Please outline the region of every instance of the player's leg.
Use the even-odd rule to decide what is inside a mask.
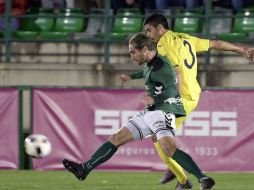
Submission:
[[[158,141],[162,150],[164,153],[168,158],[173,156],[175,154],[176,148],[175,140],[174,136],[167,136],[160,138]],[[192,187],[192,185],[188,179],[186,179],[184,183],[182,183],[178,182],[175,188],[176,189],[191,189]],[[174,162],[176,163],[175,160]],[[173,160],[172,158],[171,160]]]
[[[168,169],[166,172],[164,177],[160,180],[162,184],[168,183],[169,182],[176,178],[180,184],[184,184],[186,183],[188,178],[181,166],[176,162],[172,159],[166,156],[163,152],[158,142],[157,141],[156,137],[153,137],[152,139],[155,147],[162,161],[164,162]],[[176,126],[180,126],[186,118],[187,117],[179,117],[181,118],[176,118]]]
[[[176,178],[181,184],[185,184],[188,178],[187,177],[181,166],[175,161],[164,154],[163,150],[161,148],[159,143],[156,138],[157,137],[152,137],[153,143],[154,141],[154,146],[156,149],[158,153],[158,154],[162,160],[166,165],[168,167],[169,171],[173,171],[167,174],[169,175],[165,176],[165,180],[164,178],[163,181],[161,181],[163,184],[168,182]]]
[[[91,159],[81,164],[76,163],[68,160],[66,159],[63,160],[63,164],[66,169],[75,175],[77,179],[82,180],[86,178],[90,171],[97,167],[99,165],[105,162],[111,158],[115,153],[117,151],[118,147],[122,145],[132,141],[133,139],[132,133],[130,132],[128,128],[124,127],[122,127],[117,133],[111,136],[107,142],[101,145],[91,157]]]
[[[151,134],[151,131],[145,126],[143,126],[144,121],[143,123],[144,112],[141,112],[136,115],[123,126],[117,133],[110,136],[108,141],[99,147],[96,151],[91,157],[91,159],[81,164],[78,164],[65,159],[63,162],[64,167],[69,171],[73,173],[79,180],[83,180],[86,178],[90,171],[97,167],[99,165],[105,162],[111,158],[115,153],[117,151],[118,147],[132,141],[141,139],[146,136]]]
[[[161,129],[155,129],[156,138],[157,138],[159,144],[160,150],[161,148],[162,157],[166,158],[166,160],[170,162],[173,167],[176,165],[177,166],[179,166],[179,164],[172,159],[171,158],[175,153],[176,149],[175,136],[175,118],[174,114],[164,114],[161,119],[163,120],[164,118],[164,123],[166,130],[164,128],[160,127],[159,128]],[[187,178],[175,187],[178,189],[190,189],[192,188],[192,184],[190,182]],[[183,170],[180,165],[180,167],[175,170],[181,170],[183,173]],[[162,122],[160,122],[161,124],[162,126]],[[171,168],[174,169],[176,168]]]
[[[154,144],[155,147],[159,155],[163,161],[168,167],[168,171],[166,171],[165,176],[161,179],[161,183],[164,184],[169,182],[176,177],[181,184],[185,184],[187,180],[187,177],[182,168],[179,164],[177,167],[177,163],[173,161],[173,162],[171,161],[172,159],[165,156],[158,144],[155,140],[153,140]],[[186,114],[188,115],[197,107],[198,101],[199,100],[194,101],[186,98],[182,98],[182,102],[184,106]],[[188,117],[184,116],[186,117],[180,117],[176,118],[176,129],[179,128],[186,119]]]
[[[166,156],[171,157],[176,161],[187,171],[195,176],[198,180],[200,184],[200,189],[211,189],[214,185],[215,183],[213,179],[204,175],[196,164],[188,154],[181,150],[176,148],[175,142],[173,137],[166,137],[168,136],[160,138],[158,137],[157,137],[161,147],[165,155],[168,155]],[[187,180],[185,184],[176,185],[178,186],[176,188],[180,189],[184,189],[188,188],[188,189],[192,188],[192,187],[191,183],[189,186],[189,181]]]
[[[215,183],[213,179],[204,175],[198,166],[195,162],[191,157],[190,155],[181,150],[177,149],[176,150],[176,151],[172,158],[178,162],[184,169],[195,176],[198,180],[201,186],[201,189],[209,189],[213,187]],[[185,101],[185,105],[188,104],[188,106],[186,106],[186,113],[189,114],[194,110],[197,105],[197,101]],[[178,127],[182,124],[185,119],[181,117],[178,119],[177,117],[176,122],[177,127]]]
[[[204,175],[201,171],[197,165],[192,159],[190,155],[181,150],[176,148],[175,139],[174,140],[175,132],[175,118],[174,114],[168,113],[164,116],[158,113],[157,111],[157,114],[148,115],[147,121],[149,124],[150,128],[156,135],[158,141],[161,147],[161,148],[166,156],[171,157],[187,171],[197,177],[198,180],[201,184],[201,188],[205,187],[206,189],[210,188],[214,185],[214,181],[210,178]]]
[[[172,158],[176,161],[188,172],[192,174],[197,178],[199,183],[200,183],[201,187],[200,189],[210,189],[214,186],[215,182],[213,179],[203,174],[200,169],[197,165],[193,160],[190,155],[179,149],[176,149],[176,150]]]

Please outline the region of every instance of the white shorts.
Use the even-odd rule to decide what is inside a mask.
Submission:
[[[166,136],[175,137],[175,115],[171,113],[166,113],[160,110],[155,110],[157,111],[142,111],[137,114],[130,119],[123,127],[127,127],[132,134],[134,139],[137,140],[141,140],[150,136],[153,134],[155,134],[158,140],[161,138]]]

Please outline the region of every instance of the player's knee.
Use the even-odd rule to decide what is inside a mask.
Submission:
[[[118,134],[114,134],[109,137],[109,141],[113,144],[118,147],[121,146],[121,139]]]
[[[131,132],[130,132],[128,128],[124,127],[122,128],[121,128],[118,132],[114,134],[109,137],[109,141],[113,144],[118,147],[132,141],[133,140],[133,136]]]
[[[168,157],[172,157],[174,154],[176,149],[168,146],[169,145],[161,145],[161,147],[163,151]]]
[[[159,142],[161,147],[163,151],[168,157],[172,157],[174,154],[176,150],[176,146],[174,140],[170,140],[170,139],[166,137],[162,139],[161,138]]]

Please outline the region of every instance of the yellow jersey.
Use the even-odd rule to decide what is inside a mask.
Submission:
[[[197,57],[196,53],[199,52],[208,51],[209,47],[209,39],[203,39],[188,35],[189,34],[173,32],[169,30],[162,36],[157,44],[157,50],[159,54],[167,58],[173,66],[178,66],[179,71],[181,74],[182,85],[181,90],[182,93],[181,96],[192,100],[198,100],[201,92],[201,89],[197,80]]]

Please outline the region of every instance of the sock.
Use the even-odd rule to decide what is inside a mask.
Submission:
[[[166,165],[171,172],[172,170],[172,172],[177,178],[179,182],[179,183],[184,184],[186,183],[187,177],[183,170],[183,169],[177,162],[166,155],[164,153],[161,148],[159,144],[159,142],[155,142],[157,143],[154,143],[154,147],[155,147],[158,153],[158,154],[162,160]]]
[[[197,177],[198,180],[203,177],[205,176],[201,171],[197,165],[193,160],[191,157],[191,156],[179,149],[176,149],[176,151],[173,156],[172,158],[176,161],[187,171],[192,174],[196,177]]]
[[[82,164],[83,167],[86,171],[88,173],[99,165],[105,162],[111,158],[117,150],[119,148],[117,147],[110,142],[108,141],[99,147],[96,152],[92,155],[91,159],[86,162]]]

